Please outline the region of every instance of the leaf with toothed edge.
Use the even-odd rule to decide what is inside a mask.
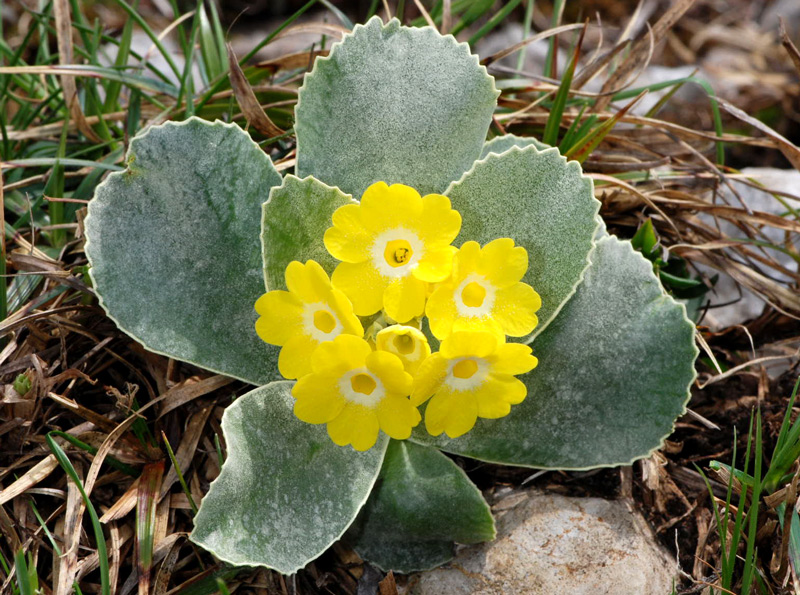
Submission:
[[[694,324],[686,317],[684,306],[665,294],[648,261],[634,251],[629,242],[609,236],[599,240],[582,284],[552,323],[532,343],[533,352],[539,359],[538,367],[521,377],[529,390],[526,399],[501,420],[479,420],[469,433],[457,439],[433,438],[418,427],[412,436],[413,441],[489,462],[547,469],[584,469],[628,464],[655,451],[672,431],[675,419],[683,414],[695,376],[694,363],[697,353]]]
[[[318,556],[344,533],[366,501],[380,470],[389,439],[382,435],[372,449],[360,453],[334,444],[327,434],[325,425],[311,425],[300,421],[293,414],[292,382],[282,381],[256,389],[237,399],[224,413],[222,426],[229,453],[220,475],[212,484],[195,518],[191,540],[221,559],[234,565],[265,566],[286,574],[294,573]]]
[[[379,17],[374,17],[365,25],[359,25],[339,43],[334,44],[328,57],[318,58],[299,91],[295,129],[297,137],[297,172],[300,177],[310,175],[359,199],[367,187],[374,182],[401,183],[414,187],[422,194],[441,192],[471,166],[481,153],[498,95],[494,82],[466,44],[457,42],[452,36],[442,36],[431,27],[403,28],[395,18],[384,26]]]
[[[254,303],[264,291],[259,241],[262,202],[266,202],[270,189],[282,182],[269,157],[236,125],[192,119],[153,127],[131,140],[126,171],[112,174],[99,187],[87,210],[85,250],[92,268],[90,272],[103,307],[118,326],[144,345],[146,349],[259,385],[279,377],[276,366],[278,349],[262,342],[254,331]]]
[[[589,264],[589,256],[593,248],[599,202],[594,198],[592,180],[584,175],[576,162],[568,162],[555,148],[539,151],[534,145],[522,148],[514,146],[501,154],[489,153],[485,159],[477,162],[459,181],[452,183],[445,193],[462,217],[462,228],[455,245],[471,240],[483,245],[499,237],[509,237],[528,251],[529,267],[522,281],[532,286],[541,295],[542,305],[537,314],[540,323],[526,342],[544,329],[574,292]]]
[[[480,158],[481,160],[486,158],[490,154],[501,154],[514,147],[524,148],[528,146],[533,146],[540,150],[545,150],[551,147],[531,137],[522,137],[511,134],[505,134],[493,138],[485,143]]]
[[[385,571],[407,573],[432,569],[452,559],[455,543],[469,544],[495,539],[494,522],[489,507],[476,487],[453,461],[435,449],[404,441],[391,440],[375,489],[345,538],[361,556]]]
[[[302,180],[290,174],[285,177],[282,185],[272,189],[269,200],[262,206],[262,231],[261,236],[265,283],[268,290],[285,289],[285,270],[289,263],[296,260],[304,263],[308,260],[315,260],[330,275],[338,262],[328,252],[323,243],[324,232],[332,225],[332,213],[340,206],[357,203],[350,196],[343,193],[337,188],[330,187],[310,177]]]

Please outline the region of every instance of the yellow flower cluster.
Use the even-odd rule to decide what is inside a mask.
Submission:
[[[526,386],[515,375],[527,373],[538,364],[527,345],[505,342],[506,336],[521,337],[530,334],[538,323],[539,295],[521,280],[528,267],[528,252],[504,237],[482,246],[470,240],[457,249],[452,244],[461,229],[461,217],[447,197],[435,194],[423,196],[409,186],[379,182],[366,189],[360,203],[337,208],[323,240],[327,251],[340,261],[330,278],[316,261],[290,263],[286,270],[286,291],[269,291],[256,302],[258,336],[268,343],[280,346],[279,371],[285,378],[297,380],[292,392],[295,399],[294,413],[302,422],[325,424],[333,442],[363,451],[375,445],[380,431],[395,439],[406,439],[422,418],[417,408],[426,401],[425,426],[430,435],[460,436],[472,429],[478,418],[501,418],[526,397]],[[434,354],[422,329],[425,316],[432,335],[442,343]]]

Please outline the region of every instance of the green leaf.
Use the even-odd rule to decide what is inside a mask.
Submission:
[[[333,47],[328,58],[318,58],[300,90],[297,108],[297,172],[300,177],[311,175],[358,198],[369,185],[377,181],[408,184],[423,194],[442,191],[472,165],[479,156],[487,133],[498,94],[493,80],[464,43],[458,44],[452,36],[442,36],[431,27],[413,28],[402,27],[396,19],[383,26],[379,17],[374,17],[365,25],[357,25],[353,32]]]
[[[411,442],[391,440],[381,471],[373,492],[347,536],[358,554],[383,570],[407,573],[435,568],[453,558],[454,542],[469,544],[495,539],[494,522],[489,508],[479,491],[455,463],[436,449],[415,444]]]
[[[179,124],[170,122],[150,129],[132,140],[125,172],[112,174],[97,189],[86,223],[86,253],[92,266],[91,275],[104,308],[120,328],[153,351],[259,385],[278,377],[276,364],[278,349],[262,342],[256,335],[254,303],[265,291],[259,245],[261,205],[268,197],[270,188],[282,182],[268,156],[238,126],[193,118]]]
[[[456,245],[473,239],[483,245],[497,238],[508,237],[528,250],[529,268],[523,280],[534,288],[541,296],[542,306],[538,313],[539,325],[532,336],[541,332],[574,292],[588,266],[596,229],[599,202],[594,198],[592,180],[583,175],[578,163],[568,163],[555,148],[541,151],[534,146],[519,148],[515,146],[500,155],[492,153],[479,162],[456,183],[452,184],[445,193],[451,199],[453,208],[460,212],[463,222]]]
[[[480,156],[481,160],[485,159],[489,154],[501,154],[513,147],[526,148],[524,147],[533,146],[540,150],[544,150],[550,148],[549,146],[532,137],[522,137],[512,134],[507,134],[495,137],[485,143]]]
[[[433,439],[418,429],[413,436],[414,441],[435,445],[447,451],[487,461],[540,468],[579,469],[625,464],[651,454],[673,430],[674,420],[684,412],[695,373],[693,363],[698,352],[694,342],[694,325],[686,318],[684,306],[664,294],[650,264],[627,243],[612,236],[599,240],[582,284],[558,316],[531,346],[540,363],[536,369],[521,377],[528,387],[528,397],[504,419],[479,421],[471,432],[458,439]]]
[[[343,534],[366,501],[380,470],[388,440],[382,436],[375,447],[363,453],[335,445],[328,436],[324,425],[309,425],[295,418],[292,411],[293,401],[290,392],[293,383],[284,381],[258,388],[237,399],[223,414],[222,427],[228,447],[228,457],[219,476],[212,484],[195,519],[195,528],[191,535],[193,541],[222,560],[235,565],[265,566],[286,574],[293,573],[318,556]]]
[[[324,233],[332,224],[332,214],[339,207],[356,201],[336,188],[328,186],[311,177],[302,180],[292,175],[287,175],[281,186],[272,189],[269,200],[262,206],[262,228],[261,239],[265,281],[268,289],[285,289],[285,270],[289,263],[295,260],[303,262],[312,259],[319,263],[330,275],[338,262],[327,251],[323,242]]]

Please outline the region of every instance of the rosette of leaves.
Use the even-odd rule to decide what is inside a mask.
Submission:
[[[360,555],[384,569],[406,572],[436,566],[451,558],[454,543],[473,543],[494,537],[492,514],[477,489],[445,451],[486,461],[537,468],[579,469],[626,464],[658,448],[686,407],[696,353],[692,327],[682,306],[664,293],[648,262],[626,242],[605,233],[591,183],[577,164],[533,140],[507,135],[486,141],[498,94],[493,80],[465,45],[430,28],[408,28],[375,18],[346,36],[305,77],[296,111],[297,174],[281,177],[266,154],[236,125],[194,119],[152,127],[131,141],[126,171],[109,175],[90,204],[86,232],[91,274],[103,307],[122,329],[150,350],[261,386],[236,400],[225,412],[222,425],[228,448],[227,460],[202,503],[191,539],[223,560],[239,565],[263,565],[289,574],[304,566],[344,535]],[[535,288],[543,300],[535,335],[527,338],[540,363],[525,377],[528,397],[501,420],[480,420],[470,433],[457,439],[432,438],[419,429],[406,442],[383,439],[364,454],[332,444],[323,427],[299,422],[292,413],[291,382],[278,381],[277,349],[262,342],[254,331],[254,302],[266,289],[283,289],[283,272],[290,261],[316,259],[330,274],[335,264],[321,242],[335,208],[355,200],[374,181],[408,184],[421,192],[445,193],[464,220],[457,244],[510,236],[530,254],[530,268],[524,281]]]

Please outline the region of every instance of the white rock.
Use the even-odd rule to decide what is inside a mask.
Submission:
[[[641,516],[622,501],[611,501],[595,498],[574,498],[532,491],[512,492],[492,507],[497,521],[498,535],[496,541],[462,548],[448,566],[410,577],[409,590],[412,595],[528,595],[566,593],[573,595],[665,595],[671,591],[677,572],[676,563],[657,544],[650,528]]]

